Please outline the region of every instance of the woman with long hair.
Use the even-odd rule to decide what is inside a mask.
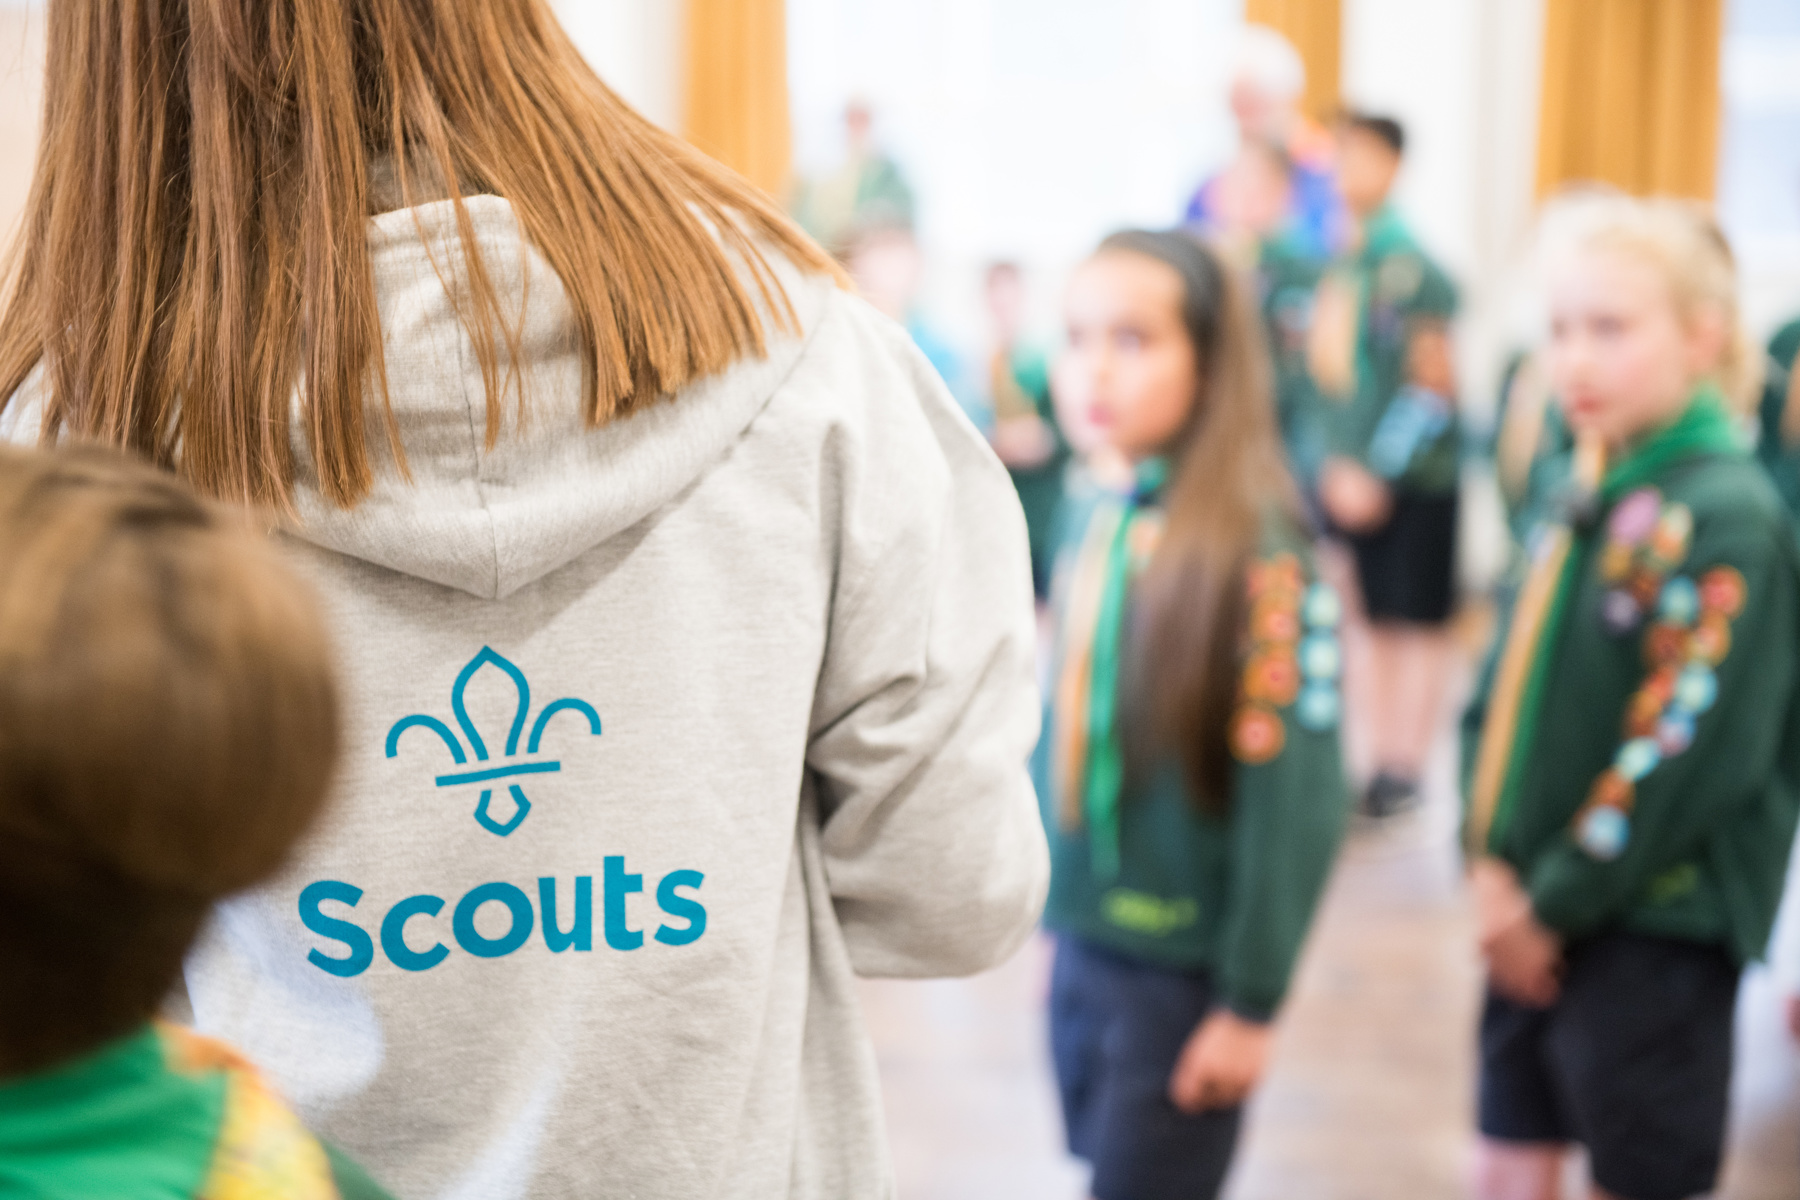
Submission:
[[[1003,958],[1029,933],[1045,887],[1045,854],[1024,763],[1034,734],[1032,603],[1023,523],[1006,475],[901,332],[839,288],[827,258],[748,185],[629,110],[584,64],[541,0],[52,0],[42,153],[0,312],[0,434],[21,441],[93,440],[133,448],[217,498],[265,509],[332,616],[347,693],[339,803],[279,878],[221,907],[185,975],[196,1024],[247,1049],[306,1119],[403,1196],[864,1196],[889,1188],[872,1057],[856,1013],[851,977],[971,972]]]

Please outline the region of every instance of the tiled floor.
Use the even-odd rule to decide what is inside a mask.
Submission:
[[[1473,1023],[1480,982],[1453,850],[1454,820],[1447,730],[1425,809],[1397,828],[1354,832],[1344,849],[1282,1020],[1275,1062],[1256,1100],[1228,1193],[1230,1200],[1449,1200],[1465,1195],[1472,1115]],[[882,1066],[901,1200],[1075,1200],[1084,1195],[1085,1173],[1063,1153],[1045,1046],[1043,1011],[1048,947],[1039,940],[1002,969],[970,980],[923,983],[867,982],[862,993]],[[1733,1153],[1721,1200],[1793,1200],[1800,1195],[1800,1055],[1779,1029],[1767,979],[1753,972],[1743,993]]]

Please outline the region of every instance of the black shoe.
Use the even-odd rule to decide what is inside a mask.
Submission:
[[[1375,775],[1361,797],[1360,809],[1363,815],[1376,820],[1380,820],[1400,815],[1417,807],[1420,801],[1418,783],[1414,780],[1382,770]]]

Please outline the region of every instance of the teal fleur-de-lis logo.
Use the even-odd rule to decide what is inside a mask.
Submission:
[[[523,671],[485,645],[463,668],[454,682],[451,697],[452,714],[466,739],[469,751],[444,722],[427,714],[413,714],[400,719],[387,732],[386,757],[395,758],[402,733],[415,727],[431,730],[444,742],[457,766],[468,766],[470,751],[477,762],[490,762],[488,747],[468,713],[464,700],[468,685],[481,669],[488,666],[504,674],[517,689],[517,708],[504,745],[504,762],[497,766],[437,775],[435,782],[439,789],[492,782],[520,776],[561,772],[561,761],[518,757],[519,743],[530,718],[530,687]],[[497,836],[509,836],[523,821],[532,807],[521,785],[514,783],[506,785],[514,806],[510,819],[501,823],[490,811],[494,788],[483,787],[473,816],[480,825]],[[547,726],[556,713],[568,711],[585,716],[592,736],[601,735],[601,719],[589,702],[565,697],[543,707],[531,724],[525,755],[537,756]]]

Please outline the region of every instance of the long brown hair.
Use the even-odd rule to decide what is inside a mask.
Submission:
[[[0,1077],[86,1051],[143,1023],[164,998],[211,903],[274,872],[324,804],[339,745],[339,700],[322,614],[269,541],[240,514],[205,504],[178,480],[108,449],[42,451],[0,445],[0,672],[0,964]]]
[[[1226,733],[1238,695],[1245,606],[1245,569],[1258,544],[1264,520],[1274,513],[1302,523],[1296,490],[1282,450],[1273,411],[1267,349],[1244,286],[1211,250],[1179,232],[1126,231],[1105,239],[1099,252],[1141,254],[1171,267],[1182,280],[1182,322],[1195,350],[1199,378],[1193,414],[1171,448],[1172,472],[1162,539],[1136,590],[1130,695],[1136,719],[1126,722],[1125,747],[1131,769],[1139,778],[1154,760],[1173,753],[1182,768],[1190,795],[1204,812],[1221,813],[1229,801],[1232,765]]]
[[[66,432],[136,448],[211,494],[262,505],[287,504],[294,476],[288,414],[295,388],[325,497],[348,507],[371,488],[364,395],[374,385],[402,472],[406,466],[390,411],[365,221],[379,206],[375,175],[391,171],[399,207],[448,197],[455,205],[465,264],[453,273],[457,307],[472,336],[487,391],[489,445],[495,440],[521,348],[478,255],[463,192],[488,191],[510,200],[526,235],[563,280],[584,350],[586,412],[595,424],[626,414],[765,346],[765,323],[790,331],[795,315],[759,247],[768,246],[808,270],[833,271],[828,259],[749,184],[636,114],[591,72],[542,0],[50,0],[44,131],[26,219],[10,257],[6,305],[0,313],[0,410],[40,362],[46,368],[44,439]]]

